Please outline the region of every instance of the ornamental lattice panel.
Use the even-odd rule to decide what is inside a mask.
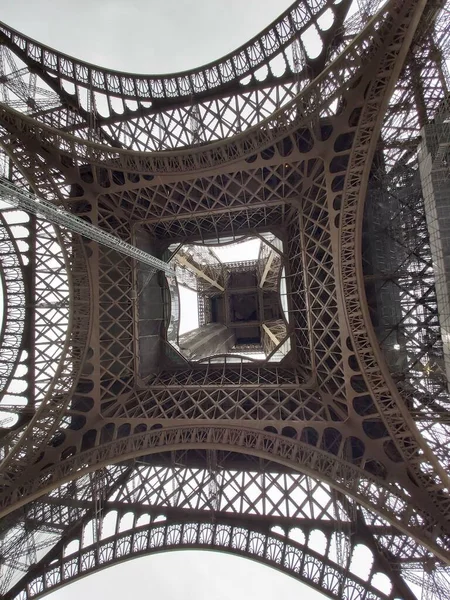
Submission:
[[[450,562],[449,399],[446,364],[449,353],[443,292],[447,277],[437,254],[446,250],[436,240],[436,218],[432,203],[448,182],[446,151],[448,8],[443,0],[360,1],[305,0],[295,2],[277,21],[241,48],[209,66],[171,76],[145,76],[109,71],[61,54],[1,24],[0,29],[0,116],[1,176],[177,267],[175,279],[155,272],[119,252],[3,204],[0,216],[0,257],[4,304],[1,337],[0,590],[4,599],[28,600],[123,559],[178,548],[218,548],[274,566],[334,598],[410,600],[416,597],[407,583],[419,584],[427,598],[448,598],[447,566]],[[180,313],[177,280],[198,292],[200,325],[223,349],[194,360],[182,344],[202,344],[179,336]],[[220,247],[250,239],[260,240],[259,256],[231,264],[217,259]],[[372,563],[363,577],[354,562],[361,545],[369,548]],[[422,146],[419,171],[418,146],[431,125],[435,142]],[[246,312],[237,295],[244,293],[255,305]],[[319,40],[313,57],[307,41],[312,34]]]

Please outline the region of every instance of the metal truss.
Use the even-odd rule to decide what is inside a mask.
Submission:
[[[341,567],[318,552],[276,533],[265,534],[246,525],[238,526],[228,524],[226,517],[222,523],[216,518],[209,524],[203,520],[159,523],[133,529],[95,543],[63,558],[58,566],[49,566],[40,577],[31,581],[26,591],[19,598],[33,598],[95,571],[127,559],[173,549],[202,549],[223,551],[245,557],[276,568],[308,584],[332,597],[342,593],[346,597],[360,597],[363,593],[376,600],[386,599],[392,596],[383,593],[354,574],[349,574],[347,565]]]
[[[341,508],[339,525],[335,516],[336,497],[328,486],[301,475],[274,472],[269,464],[255,464],[244,472],[238,469],[224,471],[220,466],[226,455],[215,456],[218,467],[216,473],[217,491],[213,498],[209,484],[212,476],[211,470],[186,468],[183,464],[187,458],[183,453],[173,456],[172,466],[151,467],[138,463],[117,469],[102,470],[98,483],[103,487],[94,489],[92,477],[75,482],[33,505],[25,517],[28,528],[43,529],[61,537],[50,553],[39,560],[38,577],[31,571],[27,576],[27,595],[39,595],[60,584],[119,560],[125,556],[121,550],[110,552],[116,545],[128,548],[128,554],[140,555],[175,547],[221,549],[259,560],[278,567],[319,589],[332,598],[337,593],[350,593],[350,597],[390,598],[399,593],[406,598],[412,597],[401,582],[395,587],[383,575],[383,555],[377,551],[372,538],[389,533],[393,529],[375,521],[371,525],[352,527],[346,504]],[[351,543],[344,563],[338,561],[338,531]],[[353,562],[353,554],[367,551],[368,567],[365,574]],[[128,544],[132,539],[141,540],[136,546]],[[96,493],[98,510],[94,509],[93,497]],[[398,575],[392,570],[392,578],[399,581]],[[6,597],[14,597],[14,587]],[[67,531],[62,538],[61,527]]]
[[[4,25],[0,28],[4,57],[3,61],[8,103],[14,108],[26,107],[26,112],[50,126],[69,131],[87,139],[96,139],[137,150],[161,150],[222,139],[255,125],[294,98],[299,88],[312,81],[324,60],[327,46],[332,42],[335,29],[341,26],[350,2],[345,0],[337,7],[332,0],[314,0],[314,2],[295,2],[276,22],[235,52],[203,68],[169,77],[121,74],[90,65],[47,48]],[[37,73],[42,81],[40,88],[53,100],[56,94],[61,99],[58,106],[45,106],[28,79],[28,69],[17,67],[17,59]],[[321,46],[320,56],[314,61],[308,60],[304,39],[312,28],[317,30]],[[327,23],[330,13],[337,26],[330,30]]]
[[[1,236],[0,249],[2,277],[4,281],[3,289],[5,296],[3,302],[3,320],[2,343],[0,351],[0,362],[1,366],[0,377],[0,384],[4,394],[7,390],[18,361],[25,322],[25,285],[22,271],[24,267],[22,257],[9,227],[3,215],[1,215]]]
[[[6,180],[0,180],[0,199],[13,206],[42,218],[49,222],[65,227],[70,231],[81,235],[100,244],[104,245],[143,263],[149,265],[155,269],[159,269],[170,275],[174,275],[174,271],[164,262],[140,250],[112,235],[107,233],[78,217],[69,213],[65,209],[61,209],[46,200],[24,192],[19,188]]]
[[[2,232],[16,240],[2,256],[2,274],[7,282],[11,276],[10,268],[17,279],[9,285],[4,298],[7,324],[9,311],[18,316],[14,333],[20,334],[20,344],[6,345],[12,338],[4,337],[5,349],[11,362],[8,366],[9,376],[2,391],[2,413],[13,417],[13,424],[4,432],[1,441],[2,466],[9,465],[17,474],[27,463],[30,455],[51,437],[57,419],[62,417],[65,402],[69,400],[78,375],[76,366],[82,362],[89,325],[87,318],[89,301],[89,286],[82,258],[79,254],[77,244],[70,234],[65,237],[46,223],[30,217],[22,211],[2,210]],[[23,313],[26,325],[31,317],[34,324],[34,331],[22,330],[21,326]],[[76,296],[73,292],[74,280],[79,288]],[[20,271],[18,264],[22,269],[23,277],[19,277]],[[9,333],[5,326],[4,335]]]
[[[297,1],[279,20],[244,47],[203,69],[165,78],[118,74],[65,57],[2,25],[0,132],[5,177],[128,243],[165,258],[180,244],[210,245],[251,235],[283,240],[282,255],[261,256],[260,281],[270,288],[283,279],[287,321],[269,326],[271,345],[289,328],[292,349],[277,363],[191,364],[177,352],[178,308],[175,280],[147,279],[128,256],[31,218],[24,247],[5,211],[0,249],[7,297],[3,331],[13,343],[0,354],[4,386],[15,378],[27,381],[27,391],[6,393],[0,407],[14,425],[5,424],[0,487],[3,598],[27,600],[126,557],[179,547],[220,549],[251,557],[291,574],[333,597],[413,600],[414,595],[404,581],[422,582],[430,598],[445,598],[450,557],[450,506],[447,447],[448,384],[440,365],[442,343],[426,217],[415,162],[420,128],[433,118],[448,90],[444,60],[448,45],[448,12],[440,1],[390,0],[377,13],[378,2],[361,1],[351,19],[345,20],[349,2]],[[363,545],[372,554],[366,578],[355,572],[353,558]],[[312,60],[304,33],[316,24],[323,50]],[[51,308],[26,305],[37,289]],[[59,247],[58,268],[46,257]],[[41,313],[47,317],[46,328],[36,329]],[[8,268],[25,283],[14,286]],[[326,32],[323,25],[328,10],[333,21]],[[22,394],[26,406],[7,397]]]

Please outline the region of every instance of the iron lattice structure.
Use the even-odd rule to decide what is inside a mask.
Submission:
[[[446,340],[440,333],[446,316],[436,293],[438,281],[417,160],[421,129],[441,115],[447,95],[448,10],[443,0],[360,0],[305,0],[295,2],[275,23],[233,53],[200,69],[164,77],[123,74],[77,61],[1,25],[0,132],[3,177],[165,261],[179,244],[209,244],[256,235],[281,239],[288,313],[282,325],[290,338],[290,349],[281,362],[190,363],[174,349],[179,311],[175,282],[147,271],[122,253],[6,206],[0,216],[3,306],[0,358],[1,397],[0,536],[1,593],[4,600],[36,598],[83,575],[129,557],[177,547],[220,549],[268,563],[335,598],[409,600],[415,597],[406,582],[422,584],[428,599],[448,597],[447,566],[450,562],[450,485],[448,473],[449,393],[445,370]],[[354,565],[361,544],[370,550],[372,563],[364,577]],[[448,167],[438,150],[440,173]],[[316,39],[313,57],[307,37]]]

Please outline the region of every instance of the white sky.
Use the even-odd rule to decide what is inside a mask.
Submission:
[[[58,0],[16,0],[10,2],[2,1],[1,21],[42,42],[84,60],[120,70],[149,73],[169,72],[187,69],[209,62],[229,52],[256,34],[291,4],[291,0],[142,0]],[[276,571],[248,560],[216,553],[182,551],[163,554],[128,562],[79,581],[48,596],[49,600],[76,600],[93,597],[99,600],[139,599],[149,597],[159,600],[272,600],[276,596],[290,598],[299,596],[304,600],[319,600],[323,595]]]
[[[226,262],[232,263],[244,260],[254,260],[258,259],[261,242],[260,238],[253,238],[244,242],[214,247],[214,251],[220,260],[225,263]]]
[[[323,600],[324,596],[276,570],[247,559],[215,552],[183,551],[169,552],[133,560],[115,566],[80,580],[47,596],[48,600],[89,600],[93,598],[97,600],[220,600],[272,600],[276,599]]]
[[[2,0],[0,19],[21,32],[59,50],[96,64],[120,70],[148,73],[165,73],[193,68],[214,60],[236,48],[265,27],[290,5],[293,0],[189,0],[74,0],[16,0],[9,2]]]
[[[198,309],[197,292],[194,291],[184,286],[179,286],[180,316],[179,336],[197,328],[199,324]]]

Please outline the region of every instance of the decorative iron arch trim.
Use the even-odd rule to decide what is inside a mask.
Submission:
[[[370,20],[368,24],[330,65],[290,102],[256,125],[228,139],[210,143],[206,145],[177,151],[143,152],[108,147],[94,142],[89,142],[39,123],[35,120],[5,106],[0,106],[0,120],[19,128],[23,134],[39,138],[44,145],[49,143],[83,161],[88,161],[92,165],[119,169],[125,172],[166,174],[204,172],[222,165],[228,165],[252,155],[294,133],[298,128],[305,127],[332,103],[360,74],[364,61],[370,62],[377,54],[380,49],[385,49],[385,40],[381,34],[386,21],[385,14],[388,8],[384,7]],[[388,6],[393,14],[392,19],[396,22],[402,9],[395,0],[391,0]],[[393,53],[397,54],[402,46],[401,42],[395,46]],[[414,0],[412,9],[413,14],[418,0]]]
[[[427,4],[425,0],[420,0],[415,3],[415,13],[412,4],[404,8],[402,30],[404,43],[396,58],[386,52],[380,68],[384,75],[366,89],[366,98],[361,114],[350,159],[343,197],[342,222],[340,232],[340,243],[341,290],[349,332],[361,366],[361,370],[381,415],[401,454],[411,467],[415,478],[426,490],[432,481],[433,490],[428,493],[437,510],[447,519],[450,509],[450,499],[435,493],[435,488],[449,488],[450,479],[424,439],[401,398],[382,353],[372,324],[367,303],[362,265],[362,231],[365,195],[377,139],[374,133],[380,130],[383,117],[391,92],[399,74],[423,12]],[[420,464],[425,459],[433,470],[432,478],[422,470]],[[425,456],[419,456],[419,448]]]
[[[52,381],[32,417],[24,429],[11,433],[3,442],[5,449],[0,466],[0,472],[6,487],[12,484],[29,464],[38,458],[37,454],[50,439],[58,426],[79,380],[83,363],[88,349],[88,343],[91,327],[90,310],[86,310],[87,305],[91,302],[91,298],[75,298],[73,278],[78,277],[86,280],[90,277],[87,267],[85,249],[80,236],[67,237],[67,233],[61,228],[51,225],[56,242],[61,250],[67,276],[68,294],[68,319],[65,337]],[[0,148],[3,149],[30,186],[34,187],[32,179],[28,174],[26,167],[18,162],[10,148],[0,140]],[[73,248],[74,239],[79,240],[77,263],[74,263]],[[82,287],[86,290],[90,287],[86,285]]]
[[[202,95],[212,90],[219,91],[234,85],[242,78],[252,75],[316,22],[327,10],[342,11],[342,6],[336,6],[334,0],[318,0],[313,5],[305,0],[297,0],[264,30],[230,53],[215,61],[191,70],[161,75],[127,73],[109,69],[80,60],[51,48],[13,29],[4,23],[0,23],[0,40],[13,50],[17,49],[22,60],[49,73],[88,89],[114,96],[140,101],[159,100],[163,99],[174,100],[178,98]],[[344,6],[350,3],[344,2]]]
[[[183,449],[206,449],[234,451],[264,458],[323,481],[332,487],[352,497],[363,506],[377,513],[393,525],[426,547],[445,563],[450,563],[450,551],[444,538],[433,539],[433,533],[445,528],[445,524],[437,523],[433,515],[420,511],[421,525],[419,529],[416,515],[412,515],[409,507],[410,495],[395,483],[389,484],[344,460],[322,450],[296,440],[267,432],[243,427],[204,425],[188,425],[152,430],[120,439],[77,454],[43,470],[39,476],[0,495],[0,516],[5,515],[61,485],[108,465],[114,464],[140,456]]]
[[[0,212],[0,246],[1,250],[0,261],[0,275],[3,298],[3,308],[2,321],[0,325],[0,401],[4,395],[13,376],[20,359],[20,352],[23,347],[23,337],[27,322],[26,298],[30,293],[27,280],[24,274],[24,262],[16,241],[4,216]],[[17,289],[12,290],[12,286]]]
[[[307,542],[303,544],[272,532],[260,531],[241,524],[237,525],[224,522],[183,521],[179,522],[168,521],[134,528],[100,540],[67,556],[60,556],[58,560],[45,564],[43,570],[26,584],[26,588],[14,595],[6,594],[4,600],[27,600],[37,598],[97,571],[125,561],[162,552],[182,550],[206,550],[223,552],[252,560],[280,571],[316,589],[331,598],[341,597],[353,600],[388,600],[399,596],[393,585],[390,594],[384,594],[368,582],[349,572],[349,564],[340,566],[330,558],[309,548]]]

